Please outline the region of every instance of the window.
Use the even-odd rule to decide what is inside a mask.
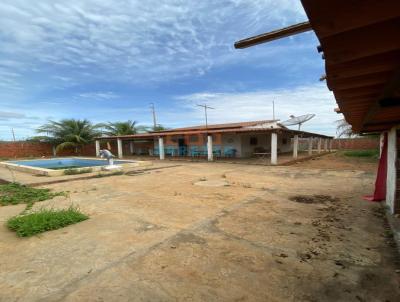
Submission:
[[[287,143],[287,138],[282,138],[282,144],[286,145]]]
[[[257,137],[250,137],[250,145],[257,145],[258,144],[258,140]]]

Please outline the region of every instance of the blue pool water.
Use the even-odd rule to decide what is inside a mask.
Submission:
[[[11,163],[26,166],[43,168],[52,169],[61,169],[76,168],[87,167],[102,166],[107,165],[107,161],[102,159],[90,159],[68,158],[54,158],[52,159],[26,160],[20,161],[8,161]],[[119,164],[128,163],[134,161],[122,161],[114,160],[114,164]]]

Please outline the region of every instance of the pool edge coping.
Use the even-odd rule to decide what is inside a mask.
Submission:
[[[40,175],[52,177],[57,176],[65,176],[64,171],[68,169],[62,169],[56,170],[44,168],[27,166],[13,163],[6,161],[1,161],[0,166],[12,170],[28,173],[35,175]],[[122,171],[124,167],[128,167],[147,166],[152,165],[152,161],[136,161],[120,159],[116,159],[119,161],[124,161],[128,163],[121,163]],[[103,168],[108,165],[101,165],[103,166],[82,167],[73,169],[78,171],[90,168],[94,172],[107,171]],[[96,160],[100,160],[100,159],[89,157],[79,157],[73,156],[75,157],[59,157],[61,160],[62,158],[69,159],[81,159]],[[21,161],[44,160],[55,159],[53,158],[42,158],[40,159],[30,159],[18,160]]]

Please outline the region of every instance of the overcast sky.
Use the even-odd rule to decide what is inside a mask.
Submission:
[[[20,139],[34,135],[34,129],[49,119],[58,120],[64,118],[86,118],[94,122],[135,120],[142,124],[152,124],[149,102],[155,103],[159,123],[169,127],[203,124],[203,111],[195,104],[206,103],[214,107],[209,116],[210,123],[272,119],[272,102],[274,99],[277,119],[286,120],[291,115],[315,113],[317,117],[302,126],[304,130],[335,134],[335,120],[342,118],[332,111],[336,105],[333,96],[319,78],[324,72],[323,61],[315,48],[319,43],[312,32],[241,50],[234,50],[233,43],[238,40],[306,20],[300,1],[288,0],[201,0],[138,1],[134,0],[36,0],[1,0],[0,8],[0,139],[11,139],[11,127]]]

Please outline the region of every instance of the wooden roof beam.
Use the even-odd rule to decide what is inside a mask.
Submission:
[[[381,54],[386,52],[399,50],[400,45],[400,41],[396,38],[399,34],[400,22],[400,17],[395,19],[391,19],[387,21],[370,25],[364,28],[359,28],[339,34],[320,39],[321,44],[323,48],[325,57],[327,64],[337,64],[351,61],[365,57]]]
[[[304,8],[308,16],[312,23],[312,25],[319,38],[323,38],[341,33],[358,28],[367,26],[376,23],[385,21],[400,16],[400,1],[396,0],[338,0],[301,0]]]
[[[362,123],[364,125],[371,123],[372,122],[374,117],[382,108],[381,100],[388,99],[395,99],[400,96],[400,68],[398,68],[390,80],[385,87],[382,94],[374,104],[374,105],[370,107]]]
[[[329,76],[330,79],[349,78],[356,76],[360,76],[379,72],[390,71],[394,68],[400,67],[400,50],[396,50],[383,53],[376,55],[365,57],[344,63],[334,64],[328,61],[326,63],[326,72]]]
[[[307,21],[293,25],[266,33],[251,37],[238,41],[233,44],[236,49],[241,49],[249,47],[268,42],[282,38],[298,34],[312,30],[311,24]]]

